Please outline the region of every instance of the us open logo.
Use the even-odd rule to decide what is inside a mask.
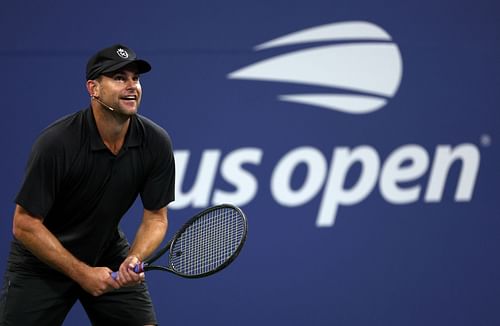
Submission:
[[[255,52],[279,47],[303,45],[307,44],[312,46],[272,57],[250,65],[230,73],[227,77],[231,79],[254,80],[302,84],[331,88],[331,92],[324,93],[290,94],[278,95],[278,100],[305,104],[352,114],[366,114],[381,109],[396,93],[402,80],[402,58],[398,47],[387,32],[378,26],[369,22],[354,21],[328,24],[299,31],[266,42],[255,47]]]
[[[265,149],[257,146],[236,148],[229,152],[225,149],[209,148],[197,154],[200,159],[193,158],[193,150],[175,150],[176,168],[176,201],[169,207],[180,209],[187,207],[199,208],[229,202],[242,207],[257,199],[261,187],[267,187],[272,199],[281,206],[290,208],[303,206],[319,201],[316,214],[316,226],[321,228],[334,226],[341,211],[347,207],[361,204],[376,191],[383,201],[392,205],[402,205],[430,203],[440,203],[446,200],[445,192],[454,192],[453,202],[470,202],[473,196],[481,161],[481,153],[477,145],[471,142],[448,144],[440,140],[433,148],[413,143],[402,144],[382,155],[376,145],[364,144],[349,146],[338,144],[326,152],[311,145],[303,145],[290,149],[274,162],[265,162],[273,165],[269,176],[258,170],[264,161]],[[318,86],[321,91],[304,94],[280,94],[278,100],[325,108],[350,114],[366,114],[383,108],[391,98],[395,96],[402,79],[402,59],[398,47],[384,30],[374,24],[366,22],[343,22],[311,28],[277,38],[256,47],[256,51],[293,45],[291,50],[242,68],[229,74],[227,78],[300,84],[311,90]],[[306,170],[304,180],[298,187],[292,185],[293,176],[299,167]],[[231,190],[217,184],[218,178],[232,186]],[[358,171],[356,180],[348,180],[353,171]],[[192,165],[197,166],[197,171],[189,171]],[[191,181],[190,175],[196,176]]]

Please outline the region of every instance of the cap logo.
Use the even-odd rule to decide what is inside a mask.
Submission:
[[[116,52],[118,55],[119,56],[124,59],[127,59],[129,56],[128,52],[122,48],[118,48]]]

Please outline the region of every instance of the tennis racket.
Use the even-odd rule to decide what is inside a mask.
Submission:
[[[194,216],[180,228],[167,245],[141,263],[135,266],[134,271],[138,273],[145,271],[155,270],[166,271],[185,278],[199,278],[211,275],[227,267],[239,254],[246,240],[248,225],[246,216],[240,208],[229,204],[223,204],[208,208]],[[158,265],[152,264],[163,256],[168,251],[168,263],[164,265]],[[112,276],[115,280],[119,272],[113,272]]]

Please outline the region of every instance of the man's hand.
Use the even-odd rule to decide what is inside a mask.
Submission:
[[[144,282],[145,278],[144,272],[138,273],[135,272],[134,269],[135,266],[140,263],[139,258],[134,255],[127,257],[124,261],[120,266],[116,280],[120,287],[127,286],[135,285]]]
[[[89,267],[78,280],[78,282],[83,289],[87,292],[94,296],[98,296],[110,291],[116,289],[120,288],[120,284],[115,280],[111,276],[111,269],[104,267]]]

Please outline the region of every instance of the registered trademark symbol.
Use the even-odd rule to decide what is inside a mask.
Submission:
[[[490,146],[492,141],[490,135],[486,134],[482,134],[484,135],[481,135],[480,140],[481,145],[485,147],[489,147]]]

